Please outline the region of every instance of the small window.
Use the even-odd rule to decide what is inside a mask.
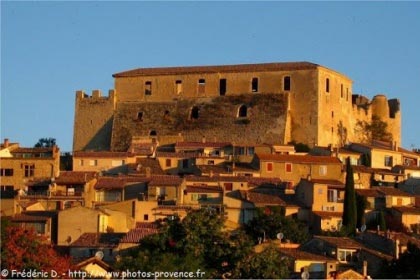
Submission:
[[[338,195],[337,190],[328,190],[328,196],[327,201],[330,202],[337,202],[338,198]]]
[[[391,156],[385,156],[384,159],[384,165],[388,167],[392,167],[393,165],[393,157]]]
[[[285,167],[287,173],[291,173],[292,171],[292,163],[287,163],[286,162]]]
[[[151,95],[152,93],[152,82],[150,81],[146,81],[145,84],[145,95]]]
[[[247,106],[243,105],[242,104],[239,108],[238,113],[238,117],[241,118],[246,118],[247,116]]]
[[[4,170],[2,167],[0,176],[7,176],[5,177],[13,176],[13,169],[8,168],[4,168]]]
[[[319,166],[319,175],[322,176],[326,176],[327,174],[327,166],[323,165],[321,166]]]
[[[187,169],[189,166],[189,160],[187,159],[183,159],[182,162],[182,167],[183,169]]]
[[[284,91],[290,91],[291,89],[291,83],[290,76],[285,76],[284,79],[284,83],[283,85]]]
[[[259,87],[258,82],[258,78],[254,77],[253,79],[252,77],[252,92],[258,92],[258,85]]]
[[[149,136],[157,136],[157,132],[155,130],[151,130],[149,134]]]
[[[208,160],[208,165],[214,165],[214,163],[215,165],[214,160]]]
[[[232,191],[233,189],[233,183],[224,183],[225,192],[226,191]]]
[[[341,84],[341,98],[343,98],[344,94],[343,84]]]
[[[331,117],[334,118],[334,111],[331,111]]]
[[[176,86],[176,94],[178,95],[182,93],[183,89],[182,81],[181,80],[177,80],[175,84]]]
[[[199,117],[199,108],[195,106],[191,109],[190,119],[198,119]]]
[[[198,93],[200,94],[204,94],[205,92],[205,79],[199,79],[198,82]]]
[[[84,166],[84,160],[80,160],[79,164],[80,166]]]
[[[226,94],[227,84],[227,80],[225,79],[220,79],[219,89],[219,93],[222,97],[223,96]]]
[[[143,121],[143,112],[138,112],[137,115],[137,120],[139,121]]]
[[[148,221],[149,219],[149,215],[148,214],[144,214],[144,221]]]
[[[267,172],[272,172],[273,170],[273,163],[269,162],[266,164],[266,168]]]
[[[98,163],[97,160],[90,160],[89,163],[90,166],[97,166]]]
[[[326,92],[329,93],[330,87],[330,83],[329,78],[326,78]]]
[[[166,159],[166,165],[165,163],[166,167],[171,167],[171,159]]]

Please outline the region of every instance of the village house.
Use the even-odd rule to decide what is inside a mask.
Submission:
[[[73,171],[93,171],[105,173],[110,174],[127,173],[127,164],[136,163],[136,157],[134,153],[128,152],[91,151],[75,151],[73,154]]]
[[[343,180],[343,166],[341,162],[338,158],[326,156],[294,155],[283,155],[261,154],[257,154],[254,161],[257,166],[259,166],[261,177],[267,177],[278,178],[287,183],[293,187],[297,185],[302,178],[310,179]]]
[[[401,152],[397,148],[394,143],[387,143],[376,141],[372,144],[353,143],[348,146],[350,150],[362,153],[363,155],[363,164],[369,167],[376,168],[381,168],[390,170],[395,165],[399,165],[403,164]]]

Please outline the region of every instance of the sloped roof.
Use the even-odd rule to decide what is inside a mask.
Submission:
[[[188,149],[188,148],[192,149],[199,148],[221,148],[233,145],[229,142],[177,142],[175,146],[175,148]]]
[[[281,248],[280,253],[292,258],[296,260],[303,260],[320,261],[324,262],[329,261],[337,261],[334,259],[326,256],[315,254],[308,252],[295,248]]]
[[[151,180],[149,184],[149,186],[155,186],[174,185],[180,185],[182,182],[182,178],[178,177],[180,176],[172,175],[153,175],[152,177],[151,175]]]
[[[115,177],[99,177],[97,182],[95,186],[95,189],[121,189],[125,187],[126,182],[125,178]]]
[[[133,157],[134,155],[133,153],[127,152],[120,152],[102,151],[77,151],[73,153],[73,157],[88,158],[122,158]]]
[[[69,246],[74,247],[115,247],[119,243],[121,238],[126,234],[124,233],[83,233],[83,234]]]
[[[394,196],[402,196],[413,197],[414,195],[408,193],[396,188],[390,187],[375,187],[378,191],[379,192],[385,195]]]
[[[241,199],[248,201],[256,205],[276,205],[285,206],[286,202],[279,197],[275,195],[272,195],[266,194],[250,191],[239,191],[240,195],[241,195]]]
[[[324,164],[341,164],[341,162],[338,158],[334,157],[326,156],[322,156],[300,155],[287,155],[265,154],[257,154],[257,156],[260,160],[264,161],[283,162],[298,163],[305,164],[303,163]]]
[[[77,171],[61,171],[59,175],[55,180],[56,183],[60,185],[77,184],[84,184],[95,178],[97,174],[97,172]]]
[[[247,72],[278,71],[282,70],[284,71],[299,70],[316,69],[320,65],[308,62],[284,62],[282,63],[272,63],[250,64],[229,65],[207,66],[195,66],[173,67],[140,68],[117,73],[112,75],[114,78],[123,77],[148,76],[163,75],[194,74],[207,73],[221,73],[219,72],[228,73]]]
[[[223,191],[224,190],[220,187],[216,186],[187,186],[186,189],[187,192],[192,193],[222,193]]]

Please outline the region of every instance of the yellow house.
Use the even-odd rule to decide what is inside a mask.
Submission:
[[[368,189],[375,186],[389,186],[394,187],[398,183],[402,182],[404,179],[404,174],[399,173],[392,171],[388,169],[380,168],[373,168],[361,165],[353,166],[354,180],[356,189]]]
[[[257,154],[255,160],[257,165],[259,166],[261,177],[266,177],[279,178],[283,181],[289,182],[289,185],[296,186],[302,178],[322,179],[333,180],[341,180],[343,176],[343,167],[341,162],[338,158],[327,156],[295,155],[283,155],[261,154]]]
[[[402,164],[402,156],[400,152],[395,145],[391,145],[387,146],[380,143],[373,143],[376,145],[372,145],[357,143],[352,143],[349,147],[351,150],[359,152],[365,155],[368,158],[364,164],[374,168],[382,168],[390,170],[393,166]]]
[[[196,153],[166,152],[157,152],[156,157],[162,170],[167,174],[173,174],[171,175],[180,174],[193,174],[198,172],[198,171],[195,165],[197,155]]]
[[[392,213],[394,218],[396,219],[410,230],[413,230],[414,225],[417,229],[420,228],[420,209],[419,207],[407,206],[395,206],[397,207],[392,207]]]
[[[94,152],[78,151],[73,152],[73,171],[89,171],[104,172],[114,174],[123,173],[127,173],[127,164],[131,164],[136,162],[136,158],[134,153],[128,152],[120,152],[98,151]]]

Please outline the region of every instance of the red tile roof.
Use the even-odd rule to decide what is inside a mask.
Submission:
[[[125,186],[126,182],[125,178],[115,177],[99,177],[97,182],[94,188],[98,190],[99,189],[123,189]]]
[[[379,192],[387,196],[400,196],[413,197],[415,196],[411,194],[403,191],[399,189],[392,187],[375,187],[378,191]]]
[[[175,146],[175,148],[186,149],[191,148],[189,149],[204,148],[221,148],[233,145],[229,142],[177,142]]]
[[[123,77],[146,76],[163,75],[195,74],[206,73],[220,73],[251,72],[274,71],[286,71],[297,70],[316,69],[319,65],[308,62],[285,62],[283,63],[273,63],[251,64],[228,65],[210,66],[196,66],[174,67],[145,68],[140,68],[117,73],[112,75],[114,78]]]
[[[144,238],[150,235],[156,234],[160,231],[156,228],[140,227],[136,227],[135,229],[131,229],[121,240],[120,243],[138,243]]]
[[[265,154],[257,154],[257,157],[262,161],[284,162],[288,162],[300,164],[310,163],[315,164],[341,164],[341,162],[338,158],[334,157],[326,156],[322,156],[300,155],[285,155]]]
[[[152,177],[151,175],[151,180],[149,184],[149,186],[168,186],[179,185],[182,183],[183,179],[178,176],[172,175],[153,175]]]
[[[106,247],[111,248],[117,246],[120,241],[120,239],[126,234],[124,233],[83,233],[83,234],[69,246],[74,247]]]
[[[322,236],[314,236],[314,238],[322,240],[335,246],[339,248],[343,248],[343,249],[347,248],[352,249],[357,249],[363,247],[363,245],[356,241],[347,237],[342,237]]]
[[[392,207],[392,208],[401,213],[405,213],[414,214],[420,215],[420,208],[416,207],[404,206],[399,206],[395,207]]]
[[[157,152],[156,155],[157,158],[194,158],[198,157],[199,155],[198,153],[188,152],[187,153],[181,152]]]
[[[322,218],[331,218],[336,217],[334,218],[341,217],[342,217],[343,213],[339,212],[322,211],[313,211],[313,214]]]
[[[211,176],[213,177],[207,176],[200,176],[188,175],[190,176],[185,176],[186,183],[187,182],[219,182],[220,178],[219,176]]]
[[[334,259],[326,256],[315,254],[297,249],[281,248],[280,253],[290,257],[296,260],[304,260],[323,261],[327,261],[331,262],[332,261],[337,261]]]
[[[196,186],[192,185],[194,186],[188,186],[186,187],[186,191],[189,193],[222,193],[223,191],[224,190],[220,187],[216,186],[205,186],[207,185],[200,186]]]
[[[73,157],[88,158],[122,158],[133,157],[134,155],[133,153],[127,152],[119,152],[101,151],[77,151],[73,153]]]
[[[345,185],[345,184],[337,180],[327,179],[314,179],[312,178],[309,182],[315,183],[318,184],[323,184],[327,185],[332,186],[344,187]],[[305,178],[304,180],[306,180]]]
[[[97,172],[74,171],[61,171],[58,178],[55,179],[55,182],[59,185],[80,184],[85,184],[85,183],[90,181],[95,178],[96,178]]]
[[[261,205],[275,205],[286,206],[286,202],[279,197],[275,195],[271,195],[250,191],[240,191],[241,199],[248,201],[256,205],[256,206]]]
[[[366,197],[381,197],[384,195],[378,191],[377,188],[372,188],[370,189],[357,189],[355,190],[357,194]]]

